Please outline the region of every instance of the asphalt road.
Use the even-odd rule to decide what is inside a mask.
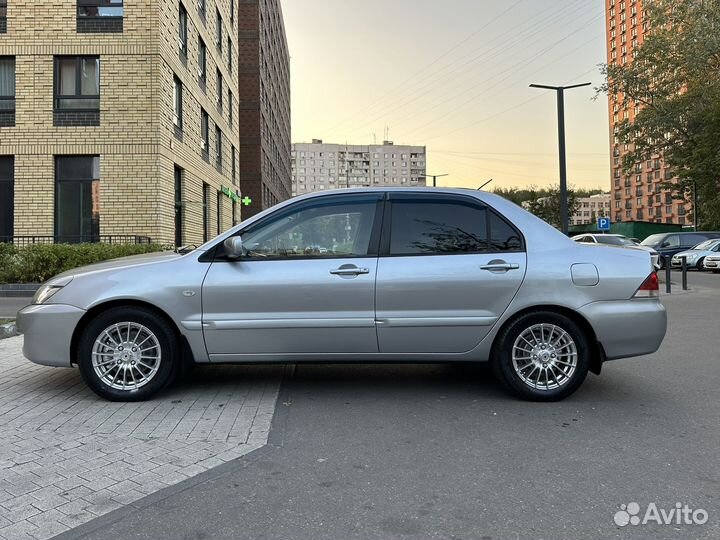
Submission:
[[[324,540],[432,538],[464,539],[517,538],[539,539],[586,538],[720,538],[720,408],[717,389],[720,382],[719,330],[720,276],[697,277],[713,287],[664,298],[670,318],[668,336],[660,351],[652,356],[606,363],[601,377],[591,376],[575,395],[561,403],[545,404],[519,402],[504,394],[485,368],[469,366],[299,366],[284,383],[273,424],[269,446],[216,469],[202,477],[155,494],[68,533],[59,538],[126,539],[303,539]],[[612,520],[620,505],[636,501],[644,511],[651,502],[668,511],[678,502],[709,512],[706,525],[643,525],[619,527]]]

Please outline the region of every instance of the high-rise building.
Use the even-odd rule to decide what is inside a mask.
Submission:
[[[145,240],[173,244],[198,244],[230,226],[239,219],[238,110],[238,15],[236,2],[195,0],[90,0],[62,1],[0,0],[0,115],[0,241],[32,242],[129,241]]]
[[[292,192],[294,196],[310,192],[328,189],[381,186],[426,186],[426,148],[422,146],[394,145],[392,141],[386,141],[381,145],[356,145],[325,143],[319,139],[314,139],[312,143],[294,143],[292,149]]]
[[[236,0],[239,4],[239,46],[240,152],[240,172],[242,180],[242,193],[245,204],[251,200],[248,206],[243,206],[243,216],[248,217],[291,197],[291,174],[290,155],[291,147],[290,62],[280,0]]]
[[[688,224],[687,214],[689,205],[681,201],[675,200],[671,191],[662,189],[662,183],[673,180],[673,176],[660,155],[653,156],[643,163],[636,163],[631,174],[626,174],[623,168],[623,157],[631,147],[618,139],[619,124],[626,119],[633,120],[640,110],[639,105],[621,95],[609,95],[610,146],[611,162],[612,221],[640,221],[660,223]],[[635,50],[643,43],[646,33],[651,30],[643,15],[643,0],[606,0],[607,63],[623,65],[632,62]]]

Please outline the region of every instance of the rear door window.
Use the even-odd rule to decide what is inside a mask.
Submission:
[[[432,197],[398,196],[392,198],[392,205],[389,236],[389,255],[431,255],[515,251],[523,251],[523,242],[521,234],[506,220],[480,202],[476,203],[470,200]]]

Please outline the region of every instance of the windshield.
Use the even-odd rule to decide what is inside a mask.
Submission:
[[[666,235],[664,234],[655,234],[648,237],[640,243],[642,244],[640,245],[649,246],[654,246],[660,243],[662,240]]]
[[[719,242],[716,238],[712,240],[708,240],[704,241],[697,245],[692,248],[694,250],[710,250]]]
[[[628,245],[633,245],[632,242],[623,238],[614,236],[607,236],[599,235],[595,237],[598,243],[621,246]]]

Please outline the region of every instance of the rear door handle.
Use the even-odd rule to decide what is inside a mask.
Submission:
[[[369,274],[370,270],[367,268],[362,268],[358,267],[354,266],[342,266],[339,268],[330,271],[330,274],[334,275],[345,276],[355,276],[363,274]]]
[[[519,269],[519,264],[513,263],[508,263],[504,261],[492,261],[486,265],[480,266],[480,269],[492,272],[506,272],[510,270],[515,270]]]

